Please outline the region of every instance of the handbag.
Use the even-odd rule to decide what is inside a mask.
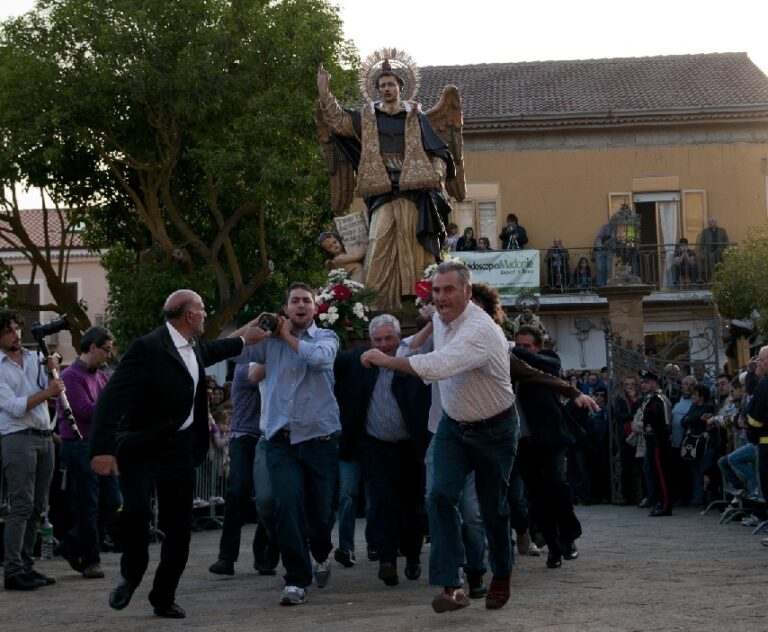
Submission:
[[[709,433],[705,432],[694,434],[687,430],[681,444],[681,459],[689,461],[694,461],[702,458],[707,448],[709,437]]]

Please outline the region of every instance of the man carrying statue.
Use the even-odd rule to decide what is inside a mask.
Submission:
[[[401,308],[401,296],[413,294],[413,287],[427,265],[440,261],[440,244],[445,235],[445,223],[451,209],[443,188],[455,198],[462,201],[465,195],[463,166],[461,160],[461,106],[457,89],[453,86],[447,86],[438,105],[425,114],[418,103],[409,99],[414,97],[419,86],[418,70],[410,59],[398,50],[381,50],[367,58],[361,77],[361,86],[370,103],[362,110],[343,109],[329,90],[330,74],[320,65],[317,76],[319,96],[318,132],[324,143],[331,173],[344,169],[351,179],[357,173],[354,194],[364,199],[369,215],[369,240],[364,265],[366,286],[379,289],[373,309],[387,310]],[[331,178],[334,212],[346,212],[352,199],[351,187],[345,195],[333,190],[337,180]]]

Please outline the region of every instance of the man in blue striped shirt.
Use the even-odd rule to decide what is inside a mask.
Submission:
[[[274,333],[263,332],[261,341],[245,350],[237,359],[237,363],[256,362],[265,365],[263,425],[267,441],[267,462],[276,503],[277,537],[285,570],[285,585],[280,604],[295,605],[305,602],[305,588],[314,580],[318,588],[324,587],[330,576],[331,531],[334,523],[332,503],[338,475],[338,435],[341,430],[338,405],[334,396],[333,366],[339,344],[338,338],[332,330],[318,328],[314,322],[316,308],[313,291],[305,283],[292,283],[286,293],[285,317],[277,316],[277,327]]]

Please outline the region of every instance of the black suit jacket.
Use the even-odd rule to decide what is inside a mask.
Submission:
[[[356,348],[338,353],[334,364],[335,384],[335,394],[339,404],[342,433],[339,446],[339,455],[342,460],[348,461],[354,458],[354,452],[358,437],[364,432],[368,408],[379,373],[378,367],[364,368],[360,361],[360,356],[368,349],[364,348]],[[423,456],[429,443],[428,418],[431,402],[431,388],[418,377],[400,372],[395,372],[392,381],[392,391],[397,402],[409,433],[416,453]]]
[[[163,325],[149,334],[134,341],[128,348],[115,372],[100,395],[94,413],[90,437],[91,456],[111,454],[118,457],[118,462],[134,462],[151,456],[159,445],[173,437],[188,416],[190,402],[194,396],[194,412],[192,430],[195,435],[193,460],[196,465],[203,461],[209,446],[208,411],[206,382],[203,368],[240,353],[244,346],[241,338],[226,338],[213,341],[196,340],[194,348],[199,367],[198,387],[193,394],[194,383],[185,364],[172,341],[167,325]]]
[[[522,380],[517,387],[517,395],[518,403],[524,413],[531,435],[531,441],[538,445],[554,445],[561,446],[574,444],[576,440],[574,432],[569,423],[571,421],[559,401],[554,391],[542,386],[529,384]],[[548,349],[543,349],[538,353],[534,353],[515,345],[512,350],[513,354],[535,368],[555,376],[559,375],[560,367],[560,360],[556,353]]]

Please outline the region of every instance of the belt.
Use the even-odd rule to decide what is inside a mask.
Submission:
[[[285,428],[282,428],[273,435],[272,440],[286,441],[290,441],[291,434],[289,429]],[[332,435],[328,434],[330,435],[326,435],[310,439],[308,441],[323,442],[327,441],[331,439]]]
[[[455,422],[462,431],[492,427],[502,422],[515,412],[515,405],[493,416],[483,420],[473,421],[465,421],[465,422],[454,420]]]
[[[52,437],[52,432],[49,430],[45,430],[34,428],[27,428],[22,430],[16,431],[10,434],[17,434],[30,435],[37,436],[43,438],[48,438]]]

